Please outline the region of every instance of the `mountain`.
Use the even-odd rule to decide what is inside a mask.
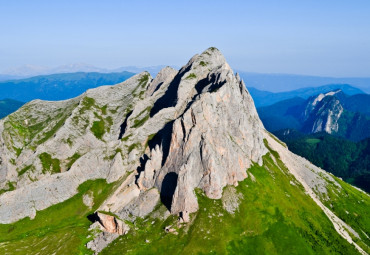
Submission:
[[[254,87],[260,90],[275,92],[282,92],[292,90],[299,88],[314,87],[319,87],[328,84],[349,84],[352,86],[359,88],[365,92],[370,93],[370,77],[357,77],[349,78],[351,77],[343,78],[328,77],[312,76],[303,75],[281,74],[273,74],[255,73],[240,71],[238,71],[241,77],[241,78],[245,80],[248,87]]]
[[[306,158],[314,164],[327,170],[337,176],[342,178],[346,181],[359,187],[370,193],[370,138],[368,138],[358,142],[351,141],[325,133],[305,134],[292,129],[286,129],[274,132],[274,134],[287,144],[290,150],[295,153]]]
[[[20,79],[21,77],[9,75],[4,75],[0,74],[0,82],[3,81],[9,80]]]
[[[42,75],[63,74],[82,72],[89,73],[95,72],[102,73],[119,73],[126,72],[137,73],[147,71],[152,75],[156,75],[161,69],[165,67],[164,65],[150,66],[143,67],[131,66],[125,66],[111,69],[98,67],[91,65],[83,63],[75,63],[54,67],[50,67],[31,65],[25,65],[5,70],[0,75],[0,81],[6,80],[17,79],[22,79]]]
[[[262,107],[258,108],[259,115],[267,130],[272,132],[282,129],[296,129],[308,134],[311,133],[325,132],[346,138],[355,141],[361,140],[370,136],[370,117],[369,113],[370,105],[370,95],[366,94],[361,94],[350,96],[346,95],[340,89],[311,97],[306,100],[299,97],[281,101],[270,106]]]
[[[50,67],[31,65],[25,65],[5,70],[2,73],[9,76],[24,77],[22,78],[28,77],[44,75],[56,74],[63,73],[88,72],[99,72],[104,73],[111,72],[107,69],[101,68],[86,64],[82,63],[71,64],[63,65],[55,67]],[[126,70],[122,70],[121,72]]]
[[[7,69],[3,71],[2,72],[3,75],[13,76],[20,77],[26,77],[35,76],[39,75],[48,74],[48,72],[49,68],[43,66],[31,65],[23,65],[21,66]]]
[[[278,102],[296,97],[300,97],[306,99],[312,96],[317,95],[321,93],[326,93],[331,91],[341,89],[345,94],[349,95],[364,94],[363,90],[344,84],[331,84],[327,85],[318,87],[310,87],[298,89],[292,91],[284,92],[274,93],[267,91],[262,91],[252,87],[248,87],[248,91],[249,90],[255,102],[256,107],[268,106]]]
[[[23,105],[25,103],[10,99],[6,99],[4,100],[0,100],[0,119],[3,118],[8,115],[15,111]]]
[[[62,100],[76,97],[88,89],[97,87],[103,85],[111,85],[124,81],[135,74],[127,72],[115,73],[86,73],[80,72],[78,73],[73,73],[57,74],[33,77],[25,79],[13,80],[0,82],[0,99],[8,98],[25,102],[35,99],[50,100]]]
[[[146,72],[134,76],[120,84],[92,89],[73,99],[56,102],[34,100],[0,121],[0,190],[0,252],[26,254],[160,254],[164,253],[179,254],[363,254],[370,252],[368,209],[370,205],[369,194],[355,188],[289,151],[285,144],[265,130],[258,116],[253,100],[239,76],[235,75],[220,52],[213,47],[194,57],[178,71],[169,67],[163,68],[154,79]]]

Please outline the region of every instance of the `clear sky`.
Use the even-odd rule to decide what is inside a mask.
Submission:
[[[26,0],[0,0],[0,71],[25,64],[52,66],[83,62],[101,67],[111,68],[130,65],[145,66],[164,64],[182,66],[192,56],[211,46],[215,46],[221,50],[233,68],[253,72],[305,74],[342,77],[347,76],[370,76],[370,0],[296,0],[222,1],[214,0],[182,1],[178,0],[166,1],[71,0],[56,1]]]

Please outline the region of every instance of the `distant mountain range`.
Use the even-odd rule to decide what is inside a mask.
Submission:
[[[19,79],[42,75],[47,75],[64,73],[87,72],[111,73],[122,72],[127,71],[125,72],[139,73],[144,71],[148,71],[154,77],[161,69],[165,67],[164,65],[150,66],[143,67],[131,66],[122,66],[124,67],[110,69],[106,68],[102,68],[82,63],[76,63],[54,67],[48,67],[32,65],[25,65],[18,67],[5,70],[0,74],[0,81],[12,79]]]
[[[328,84],[349,84],[352,86],[359,88],[367,93],[370,93],[370,77],[358,78],[360,77],[349,78],[351,77],[345,78],[324,77],[316,76],[298,75],[286,74],[274,74],[254,73],[239,71],[239,75],[245,82],[248,88],[253,87],[261,90],[275,92],[281,92],[293,90],[301,88],[314,87],[322,86]]]
[[[317,87],[310,87],[292,90],[292,91],[273,93],[274,92],[264,91],[260,90],[253,87],[247,87],[254,100],[256,107],[268,106],[283,100],[290,99],[295,97],[299,97],[305,99],[318,94],[340,89],[347,95],[364,94],[363,91],[350,85],[346,84],[331,84]]]
[[[49,67],[33,65],[25,65],[13,68],[10,68],[2,72],[3,75],[6,75],[18,77],[29,77],[41,75],[45,75],[61,73],[87,72],[107,72],[107,70],[103,68],[96,67],[91,65],[80,63],[75,63],[77,64],[61,65],[63,66],[53,67]]]
[[[94,88],[103,85],[110,85],[122,82],[134,75],[134,73],[129,72],[114,73],[83,73],[85,72],[57,74],[38,76],[30,78],[6,81],[0,82],[0,99],[4,99],[7,98],[27,102],[34,99],[53,100],[61,100],[73,98],[79,95],[88,89]]]
[[[356,87],[367,93],[370,93],[370,77],[348,77],[344,78],[326,77],[302,75],[286,74],[253,73],[252,73],[253,72],[238,71],[239,75],[245,82],[248,88],[252,87],[262,91],[279,92],[285,92],[302,88],[323,86],[329,84],[341,84],[339,85],[349,84],[354,87]],[[117,68],[103,68],[88,64],[82,63],[75,63],[54,67],[49,67],[34,65],[26,65],[15,67],[0,71],[0,81],[11,79],[16,79],[27,78],[39,75],[46,75],[62,73],[89,72],[109,73],[126,71],[136,73],[147,71],[154,77],[165,65],[146,66],[142,67],[134,66],[124,66]],[[178,70],[179,66],[170,66]]]
[[[8,115],[12,113],[22,106],[25,103],[10,99],[3,99],[5,100],[0,100],[0,119],[3,118]]]
[[[4,81],[8,80],[19,79],[23,77],[14,76],[10,75],[4,75],[0,74],[0,81]]]
[[[259,115],[267,130],[271,131],[276,131],[281,129],[292,128],[308,134],[313,133],[325,132],[329,134],[334,134],[352,140],[357,141],[365,138],[370,137],[370,95],[366,94],[354,95],[350,96],[345,94],[340,90],[324,93],[321,93],[315,96],[305,99],[298,97],[281,101],[272,105],[258,108]]]

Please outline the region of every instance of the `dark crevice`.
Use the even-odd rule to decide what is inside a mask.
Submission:
[[[162,97],[157,100],[154,104],[153,108],[152,108],[150,113],[150,117],[152,117],[161,110],[165,108],[172,107],[176,105],[178,98],[177,91],[178,93],[178,88],[184,73],[188,72],[191,68],[190,64],[185,70],[180,73],[177,74],[169,85],[167,90]]]
[[[182,120],[181,119],[181,124],[183,135],[183,141],[185,141],[186,135],[186,130],[184,125],[184,121]]]
[[[135,182],[136,184],[139,177],[141,172],[145,170],[145,166],[146,162],[150,159],[149,158],[145,153],[140,159],[140,164],[138,168],[137,169],[137,175],[134,177],[136,178]]]
[[[210,78],[208,77],[201,80],[195,85],[195,89],[197,90],[197,95],[196,93],[188,103],[183,113],[187,112],[187,111],[200,95],[200,94],[204,92],[203,90],[206,88],[207,88],[207,92],[211,92],[209,93],[215,92],[225,84],[226,84],[226,80],[221,82],[215,82],[217,81],[217,77],[216,74],[212,74]],[[180,118],[182,116],[181,114]],[[208,85],[208,89],[207,87]]]
[[[162,149],[163,154],[162,161],[162,166],[163,166],[167,159],[169,152],[171,142],[172,132],[174,121],[171,121],[164,126],[148,143],[150,150],[154,148],[155,148],[156,144],[163,148]]]
[[[97,216],[97,212],[94,213],[89,215],[88,214],[87,218],[89,221],[93,223],[98,222],[102,225],[102,223],[98,215]]]
[[[195,88],[197,92],[197,94],[203,93],[202,92],[202,91],[206,86],[210,84],[210,80],[209,82],[208,78],[209,77],[205,78],[201,80],[200,79],[196,85],[195,84]]]
[[[163,82],[160,82],[156,87],[152,94],[153,95],[163,84]]]
[[[177,184],[178,174],[174,172],[169,172],[171,173],[167,173],[163,180],[160,193],[161,202],[166,206],[169,211],[171,210],[171,207],[174,193],[177,186]]]
[[[123,123],[121,124],[120,129],[120,133],[118,138],[119,140],[122,139],[123,136],[127,128],[127,125],[128,119],[131,115],[133,112],[133,110],[132,110],[128,113],[127,114]]]
[[[240,94],[243,95],[243,91],[246,90],[246,87],[244,86],[242,81],[240,81],[239,84]]]
[[[222,74],[211,74],[211,80],[210,78],[209,83],[211,83],[211,85],[208,89],[208,92],[215,92],[225,84],[226,84],[226,80],[220,81],[222,82],[218,81],[220,77],[218,77]]]

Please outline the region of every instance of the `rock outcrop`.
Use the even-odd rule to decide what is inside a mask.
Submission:
[[[329,92],[325,94],[320,94],[316,97],[310,98],[307,103],[306,108],[302,116],[304,122],[303,131],[310,133],[325,132],[329,134],[333,133],[337,133],[339,129],[338,121],[342,114],[344,109],[339,100],[339,99],[334,96],[336,93],[341,92],[340,90],[335,92]]]
[[[103,228],[105,232],[113,233],[117,233],[118,235],[122,235],[127,233],[128,232],[130,228],[121,220],[117,219],[116,217],[112,215],[108,215],[101,212],[97,212],[97,215],[98,221],[101,225]]]

